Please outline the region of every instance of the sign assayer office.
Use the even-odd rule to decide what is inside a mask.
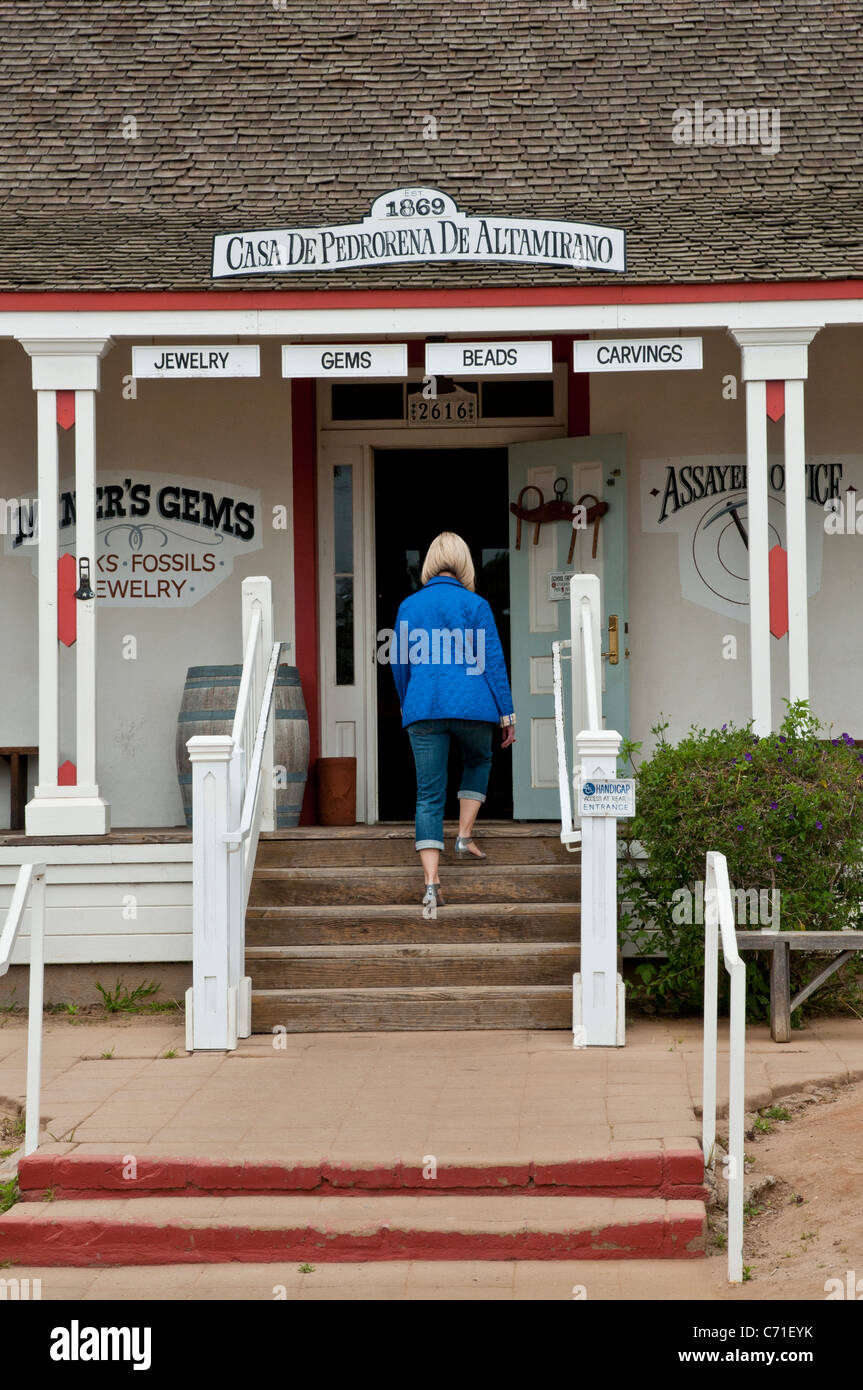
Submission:
[[[621,229],[564,221],[487,216],[470,216],[460,212],[453,199],[435,188],[400,188],[379,196],[361,223],[337,226],[224,233],[214,236],[212,277],[334,270],[375,265],[460,261],[512,262],[620,272],[625,270],[625,235]]]

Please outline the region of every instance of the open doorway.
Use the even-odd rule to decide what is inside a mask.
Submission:
[[[399,603],[419,587],[422,562],[430,542],[443,530],[455,531],[468,543],[476,569],[476,589],[491,605],[505,654],[510,652],[508,457],[507,449],[376,449],[374,473],[376,561],[376,617],[378,630],[393,627]],[[403,730],[393,678],[389,666],[377,666],[378,746],[378,815],[381,820],[413,820],[416,792],[413,761],[407,734]],[[490,818],[512,818],[512,758],[500,750],[497,737],[484,815]],[[451,765],[445,816],[457,818],[457,771]]]

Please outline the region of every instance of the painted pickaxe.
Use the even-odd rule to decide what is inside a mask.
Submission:
[[[730,514],[747,550],[748,550],[748,535],[739,517],[738,509],[745,505],[745,500],[741,499],[737,501],[731,501],[714,513],[710,520],[705,523],[705,529],[722,517]]]

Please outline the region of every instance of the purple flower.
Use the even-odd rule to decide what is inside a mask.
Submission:
[[[777,809],[778,805],[777,801],[772,801],[770,804],[770,809]]]
[[[820,830],[823,828],[822,823],[820,820],[815,822],[815,828],[819,829]]]
[[[745,827],[741,824],[739,824],[735,827],[738,831],[742,831]]]
[[[724,723],[721,728],[721,732],[722,730],[723,732],[727,730],[727,723]]]
[[[782,862],[783,855],[777,855],[776,857],[775,855],[776,862]]]
[[[847,747],[854,747],[854,740],[851,736],[846,733],[842,733],[841,736]]]
[[[785,736],[780,736],[778,741],[784,744],[788,741],[787,740]]]
[[[746,755],[745,753],[745,760],[749,762],[753,761],[753,756],[751,753],[747,753]]]

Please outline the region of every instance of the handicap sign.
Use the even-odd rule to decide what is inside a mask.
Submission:
[[[614,816],[620,818],[629,818],[635,815],[635,779],[614,779],[606,781],[586,781],[581,784],[579,795],[579,816]]]

